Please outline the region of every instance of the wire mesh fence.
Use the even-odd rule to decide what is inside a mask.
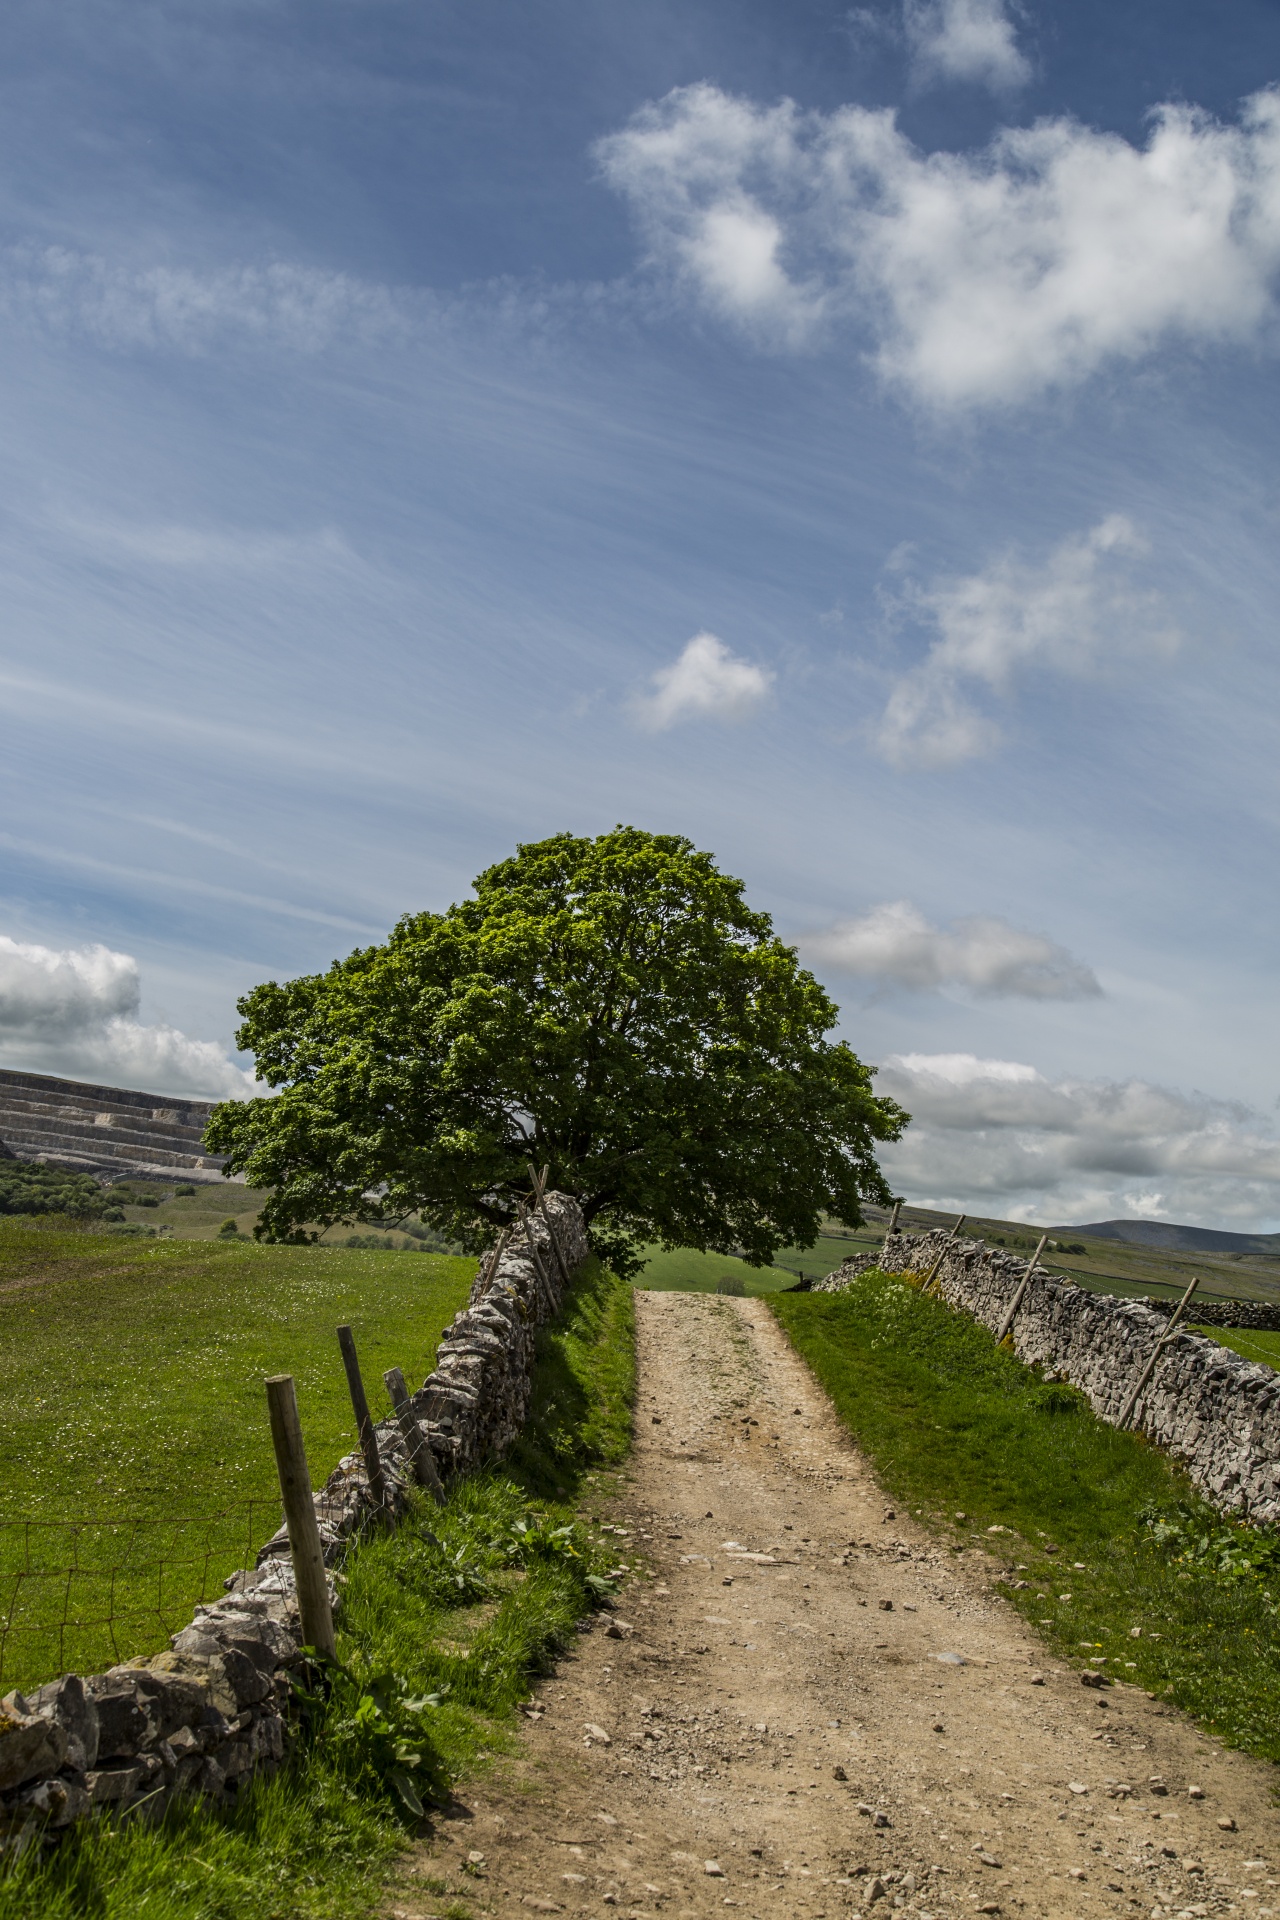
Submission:
[[[189,1624],[194,1606],[221,1593],[223,1581],[236,1569],[253,1565],[258,1547],[279,1525],[279,1497],[247,1499],[214,1513],[191,1518],[91,1518],[69,1521],[0,1517],[0,1694],[16,1686],[33,1686],[65,1672],[90,1673],[165,1648],[170,1636]]]

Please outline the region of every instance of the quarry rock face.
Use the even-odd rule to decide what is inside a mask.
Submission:
[[[100,1176],[144,1175],[177,1177],[190,1181],[222,1179],[223,1157],[205,1152],[202,1138],[214,1103],[100,1086],[14,1070],[0,1069],[0,1137],[9,1158],[43,1162]]]
[[[85,1680],[73,1674],[0,1701],[0,1854],[20,1850],[101,1806],[121,1811],[144,1800],[156,1815],[177,1796],[199,1794],[227,1804],[250,1776],[282,1762],[290,1735],[291,1670],[301,1663],[301,1626],[286,1530],[282,1527],[259,1551],[256,1567],[231,1574],[220,1599],[201,1606],[167,1651],[129,1661]],[[499,1456],[517,1435],[529,1410],[537,1331],[557,1313],[570,1278],[590,1252],[581,1209],[569,1196],[549,1192],[541,1209],[480,1263],[469,1301],[440,1341],[435,1369],[409,1401],[443,1480]],[[327,1565],[336,1565],[350,1542],[374,1520],[394,1522],[405,1510],[415,1482],[406,1441],[394,1416],[375,1428],[389,1507],[375,1505],[361,1452],[346,1455],[313,1498]]]
[[[1178,1328],[1163,1349],[1129,1423],[1175,1455],[1207,1498],[1219,1508],[1264,1525],[1280,1521],[1280,1375],[1198,1334]],[[1083,1390],[1098,1417],[1116,1425],[1158,1342],[1168,1335],[1170,1308],[1088,1291],[1036,1267],[1010,1330],[1018,1357]],[[1028,1269],[1026,1258],[936,1230],[924,1235],[895,1234],[881,1253],[854,1257],[813,1288],[838,1293],[873,1266],[892,1273],[927,1274],[941,1255],[937,1282],[948,1305],[967,1311],[994,1332],[998,1330]],[[1201,1318],[1193,1300],[1188,1313]]]

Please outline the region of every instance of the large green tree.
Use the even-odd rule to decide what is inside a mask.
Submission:
[[[294,1242],[334,1222],[393,1222],[415,1211],[453,1238],[474,1247],[510,1218],[535,1166],[549,1164],[551,1185],[578,1196],[600,1253],[632,1272],[643,1244],[741,1250],[752,1264],[767,1264],[782,1245],[812,1243],[824,1212],[856,1225],[862,1199],[888,1199],[874,1145],[897,1137],[909,1116],[872,1092],[871,1073],[845,1043],[828,1039],[838,1009],[733,880],[684,838],[621,827],[592,840],[563,834],[526,847],[478,877],[473,900],[403,919],[385,944],[358,951],[320,975],[260,986],[242,1000],[239,1039],[276,1095],[217,1107],[206,1139],[255,1185],[271,1189],[257,1232]]]

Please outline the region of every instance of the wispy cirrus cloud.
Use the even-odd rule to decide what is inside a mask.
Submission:
[[[199,269],[160,264],[143,268],[60,246],[19,245],[0,251],[0,314],[59,335],[82,335],[112,349],[164,349],[200,356],[237,341],[310,354],[345,340],[368,348],[404,344],[437,312],[428,296],[355,276],[282,261]]]
[[[653,692],[637,696],[631,705],[638,723],[648,731],[661,731],[682,722],[700,719],[732,724],[746,720],[765,702],[775,677],[773,672],[735,656],[724,642],[709,632],[700,632],[687,643],[675,661],[652,675]]]
[[[1041,1000],[1072,1000],[1100,995],[1102,991],[1094,971],[1049,937],[1020,929],[995,915],[964,915],[946,928],[931,924],[916,906],[905,900],[880,904],[861,917],[845,920],[800,942],[806,957],[859,977],[924,993],[956,985],[986,997],[1017,997]]]
[[[876,1088],[900,1101],[914,1116],[903,1140],[881,1155],[889,1178],[915,1201],[1047,1223],[1139,1215],[1199,1225],[1255,1228],[1258,1220],[1280,1218],[1280,1141],[1273,1125],[1244,1106],[1143,1081],[1050,1080],[1025,1063],[958,1054],[890,1056],[882,1065]]]
[[[1113,514],[1084,534],[1066,537],[1038,565],[1010,552],[977,573],[906,590],[899,606],[934,636],[922,660],[897,679],[876,729],[876,747],[896,767],[947,767],[995,750],[1003,737],[999,721],[974,696],[1010,697],[1019,678],[1034,672],[1080,677],[1136,651],[1170,650],[1178,639],[1154,592],[1136,584],[1131,563],[1146,556],[1146,542],[1126,516]]]
[[[712,314],[774,350],[810,350],[854,329],[884,380],[938,410],[1009,404],[1083,381],[1109,361],[1138,359],[1171,342],[1216,346],[1253,340],[1275,314],[1275,278],[1280,265],[1280,91],[1268,88],[1247,99],[1234,125],[1181,103],[1160,106],[1142,146],[1063,117],[1003,130],[979,153],[922,152],[901,132],[891,111],[848,106],[829,113],[803,112],[789,99],[768,107],[704,83],[678,89],[645,108],[596,148],[606,180],[627,199],[641,232],[649,267]]]

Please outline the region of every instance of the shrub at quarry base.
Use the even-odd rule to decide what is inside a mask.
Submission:
[[[1207,1508],[1175,1464],[1140,1437],[1099,1423],[1075,1389],[1046,1383],[970,1317],[925,1297],[901,1279],[872,1270],[839,1295],[776,1295],[769,1304],[897,1502],[950,1531],[957,1549],[977,1541],[1006,1562],[1009,1598],[1058,1656],[1143,1686],[1187,1710],[1224,1741],[1270,1760],[1280,1759],[1280,1587],[1272,1533],[1233,1524]],[[1019,1538],[986,1533],[991,1526],[1009,1529]]]

